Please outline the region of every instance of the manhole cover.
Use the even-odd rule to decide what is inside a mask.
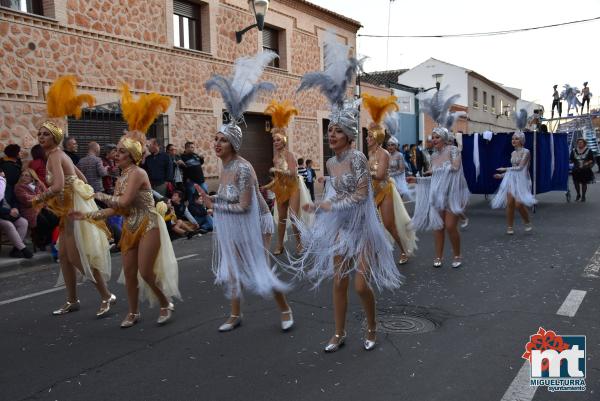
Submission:
[[[378,321],[379,324],[378,331],[386,333],[397,334],[418,334],[433,331],[436,327],[435,323],[425,318],[405,315],[387,315],[381,316],[380,314]]]
[[[437,327],[441,326],[442,322],[447,318],[447,314],[439,310],[432,308],[426,308],[417,306],[396,305],[377,309],[377,331],[382,333],[397,334],[420,334],[434,331]],[[363,317],[362,322],[363,329],[367,329],[366,321]]]

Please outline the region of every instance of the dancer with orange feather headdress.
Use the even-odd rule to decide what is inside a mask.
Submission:
[[[274,177],[272,181],[262,188],[269,189],[275,193],[276,199],[275,215],[277,223],[277,242],[274,254],[279,255],[284,251],[284,239],[288,220],[288,211],[302,220],[308,219],[308,214],[302,211],[301,207],[310,202],[310,195],[302,177],[297,174],[297,164],[295,155],[288,148],[287,127],[292,116],[297,115],[298,111],[288,99],[280,103],[273,99],[264,112],[271,116],[273,128],[271,130],[274,155],[273,162],[274,166],[270,170]],[[296,226],[292,223],[292,227],[296,241],[296,252],[301,251],[301,242]]]
[[[85,183],[85,178],[59,146],[63,140],[65,121],[64,117],[71,116],[80,117],[82,104],[94,105],[94,98],[90,95],[77,95],[76,91],[77,79],[73,76],[64,76],[57,79],[50,88],[47,97],[48,114],[50,118],[41,125],[38,132],[38,141],[47,156],[47,181],[49,186],[47,191],[37,196],[32,202],[34,207],[44,205],[60,218],[59,256],[61,271],[60,284],[64,280],[67,292],[67,302],[52,314],[61,315],[80,309],[80,302],[77,296],[77,271],[81,272],[88,279],[94,283],[102,299],[101,305],[96,314],[99,318],[106,314],[117,298],[107,289],[106,282],[110,279],[111,268],[108,235],[108,229],[103,222],[73,221],[67,217],[71,209],[84,213],[98,210],[93,198],[94,194],[93,189]]]
[[[171,297],[181,298],[178,287],[178,265],[164,220],[155,208],[150,182],[146,172],[138,166],[142,160],[146,132],[157,116],[167,111],[170,104],[170,98],[154,93],[141,95],[138,100],[134,101],[127,85],[123,85],[121,104],[124,118],[127,122],[129,130],[120,140],[117,147],[117,164],[122,172],[115,185],[114,195],[97,193],[96,198],[110,208],[90,213],[73,213],[73,217],[80,220],[97,221],[113,215],[121,215],[125,217],[120,245],[122,255],[123,275],[128,294],[129,312],[121,324],[122,329],[130,327],[140,321],[139,299],[148,299],[151,306],[158,300],[160,310],[157,324],[163,324],[171,319],[174,308]]]
[[[382,146],[385,139],[385,130],[381,124],[386,113],[399,110],[395,96],[379,97],[363,94],[363,104],[371,116],[373,121],[369,126],[367,140],[369,156],[369,166],[376,206],[378,209],[385,228],[400,248],[401,254],[398,263],[403,264],[408,263],[408,256],[412,254],[416,248],[416,236],[409,216],[394,183],[389,174],[390,155]]]

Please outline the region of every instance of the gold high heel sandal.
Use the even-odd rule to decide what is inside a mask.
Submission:
[[[58,309],[53,311],[52,314],[56,316],[58,315],[62,315],[79,310],[80,308],[80,302],[81,301],[77,300],[73,302],[68,301],[62,306]]]
[[[139,321],[140,317],[141,316],[139,312],[137,313],[128,313],[126,317],[122,322],[120,326],[122,328],[129,328],[133,326]]]
[[[171,318],[172,317],[172,313],[174,310],[174,304],[170,302],[169,302],[167,306],[168,307],[161,307],[160,310],[159,316],[157,320],[157,324],[162,325],[166,324]],[[163,316],[162,312],[166,312],[165,316],[164,314]]]
[[[406,264],[409,260],[409,259],[406,253],[402,252],[398,261],[398,264],[401,265]]]
[[[96,314],[96,317],[101,317],[105,315],[110,311],[111,307],[112,304],[113,306],[116,302],[116,297],[115,295],[111,293],[108,299],[104,300],[101,301],[101,305]]]

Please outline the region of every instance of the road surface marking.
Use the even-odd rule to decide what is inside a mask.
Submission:
[[[531,401],[533,398],[538,387],[536,386],[530,386],[531,369],[529,361],[525,361],[521,368],[502,398],[501,401]],[[574,317],[586,294],[586,291],[576,290],[571,290],[567,297],[556,313],[562,316]]]
[[[578,290],[571,290],[571,291],[557,312],[557,314],[563,316],[574,317],[586,294],[586,291]]]
[[[582,275],[583,277],[592,278],[600,278],[600,246],[594,254],[590,260],[587,266],[586,266]]]
[[[35,297],[42,295],[59,291],[63,290],[66,287],[61,286],[37,292],[29,294],[23,296],[2,301],[0,301],[0,306],[16,302]],[[177,260],[181,260],[188,259],[199,255],[197,254],[190,254],[177,258]],[[82,283],[78,283],[78,285],[80,284]]]
[[[501,400],[502,401],[528,401],[532,400],[537,389],[537,386],[530,386],[530,366],[529,362],[525,361],[515,378]]]
[[[178,262],[180,260],[182,260],[186,259],[191,258],[199,255],[197,254],[192,254],[188,255],[177,258]]]
[[[50,289],[30,294],[15,298],[2,301],[0,301],[0,306],[16,302],[27,299],[46,294],[62,290],[66,287],[63,286],[59,286],[61,287],[57,287]]]

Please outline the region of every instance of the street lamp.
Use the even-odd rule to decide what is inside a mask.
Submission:
[[[440,73],[434,73],[436,74],[432,74],[432,78],[436,81],[435,86],[432,87],[427,89],[422,90],[422,92],[426,92],[430,90],[435,89],[438,91],[440,90],[441,84],[442,79],[444,74]]]
[[[238,44],[241,43],[243,35],[252,28],[257,27],[258,30],[262,32],[264,27],[264,21],[269,5],[269,0],[248,0],[251,5],[251,9],[255,15],[256,23],[245,28],[240,31],[236,31],[236,41]]]

